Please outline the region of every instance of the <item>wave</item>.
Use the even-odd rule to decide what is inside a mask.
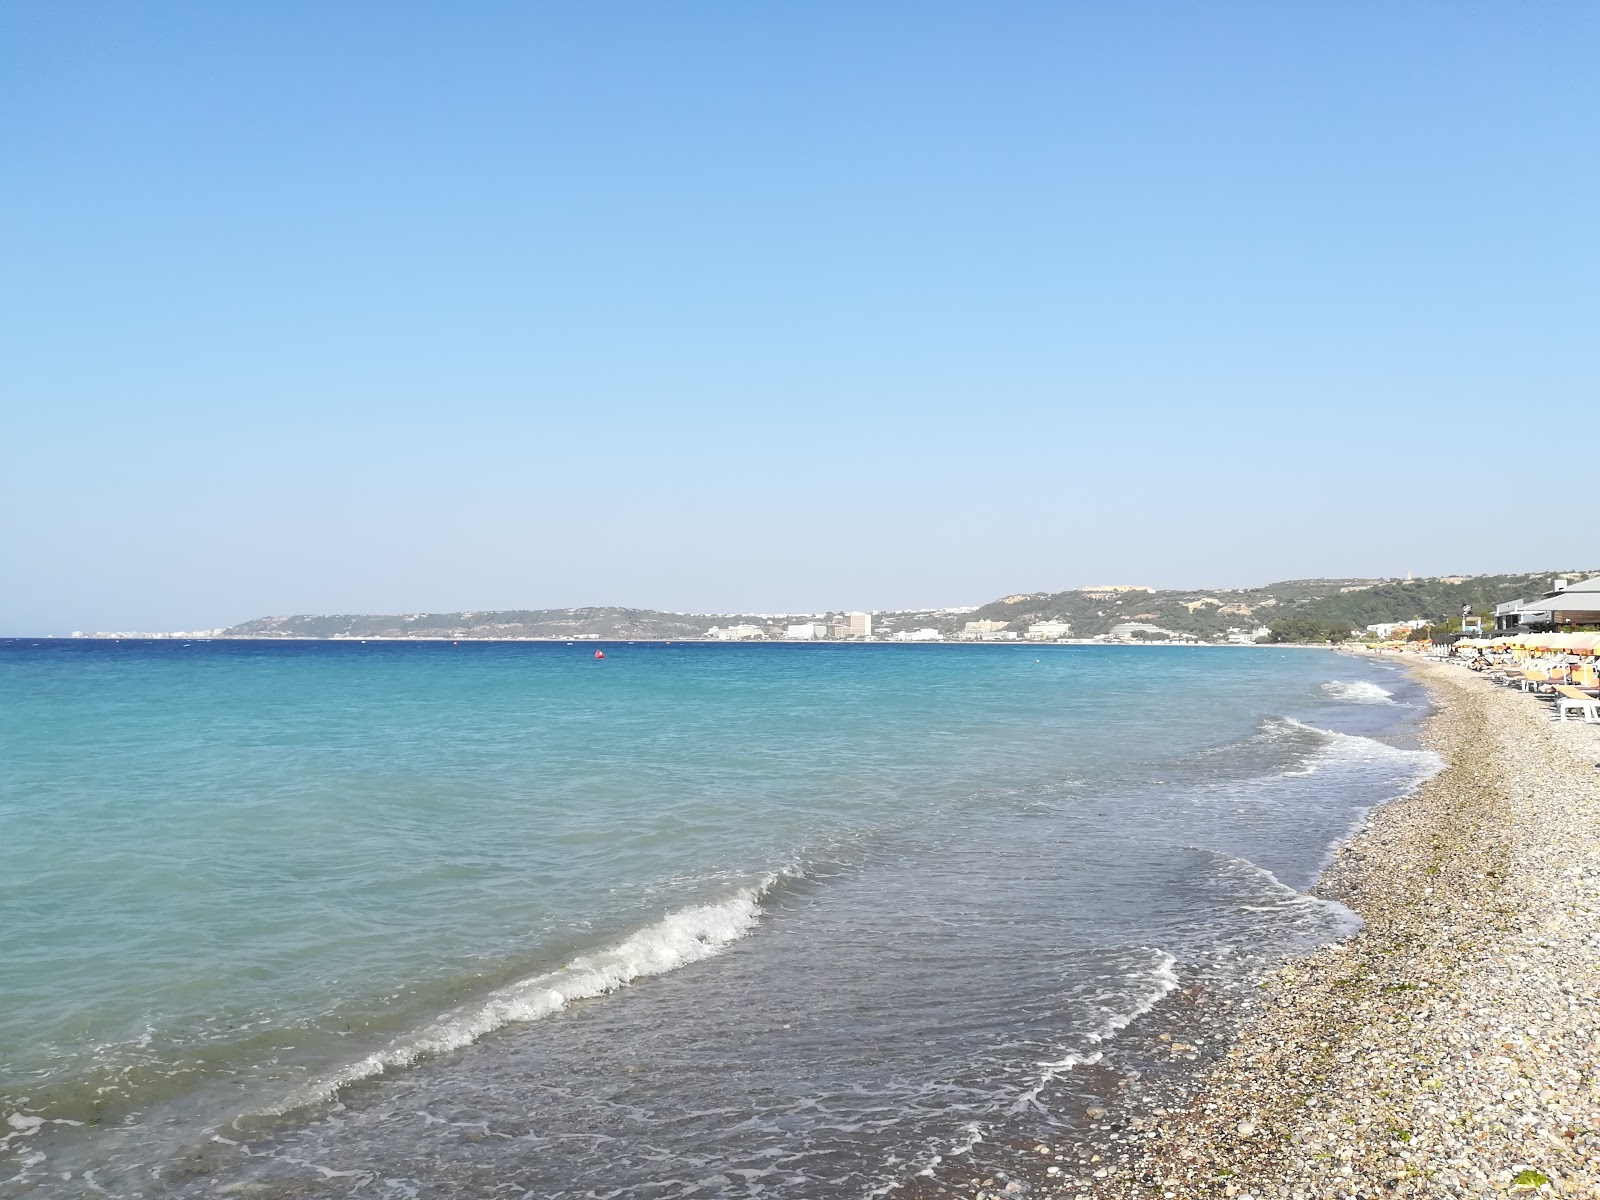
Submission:
[[[1339,941],[1360,930],[1365,923],[1362,917],[1341,902],[1297,890],[1281,881],[1273,872],[1246,858],[1209,848],[1194,846],[1190,849],[1212,860],[1218,877],[1238,891],[1238,908],[1251,912],[1270,912],[1289,919],[1290,924],[1316,934],[1319,941]]]
[[[1092,1030],[1076,1035],[1087,1048],[1033,1064],[1040,1074],[1003,1109],[993,1104],[982,1118],[961,1125],[962,1137],[939,1153],[933,1153],[913,1175],[932,1179],[944,1160],[970,1155],[979,1144],[986,1141],[987,1119],[1001,1115],[1014,1116],[1029,1110],[1046,1112],[1038,1097],[1053,1083],[1075,1067],[1097,1063],[1104,1057],[1104,1045],[1139,1017],[1149,1012],[1179,985],[1176,957],[1158,948],[1146,946],[1134,949],[1150,956],[1149,966],[1121,986],[1116,986],[1096,999],[1103,1018]],[[906,1186],[899,1159],[892,1155],[884,1166],[892,1171],[889,1180],[866,1193],[868,1200],[878,1200]]]
[[[1403,794],[1443,768],[1443,761],[1431,751],[1399,747],[1373,737],[1344,733],[1318,727],[1289,716],[1274,715],[1265,718],[1248,738],[1196,752],[1187,758],[1185,776],[1197,801],[1222,793],[1234,798],[1247,798],[1254,788],[1262,799],[1277,799],[1269,785],[1274,781],[1314,775],[1327,771],[1376,773],[1382,778],[1373,780],[1393,788],[1384,798]]]
[[[718,902],[681,907],[609,948],[577,957],[562,967],[500,987],[478,1002],[454,1008],[434,1021],[377,1052],[299,1088],[273,1105],[252,1110],[245,1116],[262,1117],[281,1116],[330,1099],[345,1087],[428,1057],[458,1049],[507,1024],[533,1022],[562,1011],[572,1002],[612,993],[634,982],[715,956],[755,928],[762,911],[761,901],[782,878],[774,873],[756,885],[740,889]]]
[[[1370,704],[1396,704],[1392,692],[1370,681],[1347,681],[1333,680],[1321,684],[1321,690],[1333,698],[1350,702]]]
[[[1408,768],[1406,786],[1411,789],[1444,768],[1444,760],[1433,751],[1396,747],[1375,738],[1322,729],[1289,717],[1272,718],[1279,726],[1316,736],[1317,742],[1298,767],[1281,772],[1285,776],[1303,776],[1313,774],[1328,767],[1361,764],[1386,764]]]
[[[1058,1059],[1037,1063],[1040,1073],[1033,1085],[1019,1095],[1008,1110],[1012,1115],[1032,1108],[1043,1110],[1037,1097],[1065,1073],[1078,1066],[1097,1063],[1103,1056],[1102,1046],[1139,1017],[1150,1011],[1180,984],[1176,971],[1177,959],[1172,955],[1155,947],[1144,947],[1152,956],[1151,968],[1137,980],[1132,995],[1121,994],[1115,998],[1125,1001],[1122,1006],[1102,1008],[1105,1015],[1099,1025],[1081,1037],[1093,1048],[1069,1053]]]

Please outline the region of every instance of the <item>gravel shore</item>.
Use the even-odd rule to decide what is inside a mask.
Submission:
[[[1382,807],[1336,855],[1317,890],[1354,908],[1368,922],[1361,934],[1275,971],[1226,1053],[1198,1078],[1198,1091],[1180,1107],[1128,1115],[1117,1135],[1122,1152],[1102,1154],[1097,1167],[1068,1155],[1029,1191],[1060,1195],[1264,1198],[1532,1194],[1600,1196],[1600,770],[1600,728],[1551,722],[1546,705],[1445,664],[1412,661],[1439,706],[1424,736],[1448,766],[1413,795]]]

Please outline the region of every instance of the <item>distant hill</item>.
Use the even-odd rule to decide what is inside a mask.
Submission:
[[[1228,628],[1248,629],[1290,618],[1311,618],[1326,624],[1345,622],[1359,630],[1366,625],[1422,618],[1440,623],[1458,617],[1462,604],[1470,604],[1475,612],[1487,613],[1498,603],[1547,591],[1553,577],[1586,578],[1596,571],[1550,572],[1416,579],[1318,579],[1285,581],[1251,589],[1171,590],[1120,593],[1075,591],[1008,597],[983,606],[966,619],[1004,620],[1017,631],[1034,621],[1059,620],[1070,622],[1073,637],[1090,637],[1107,632],[1115,624],[1137,621],[1204,638],[1220,638]]]
[[[736,623],[740,618],[687,615],[618,607],[596,607],[542,610],[518,610],[392,615],[304,615],[259,618],[230,628],[221,636],[256,638],[568,638],[581,635],[620,640],[643,638],[700,637],[713,625]]]
[[[1414,579],[1316,579],[1283,581],[1258,588],[1199,590],[1122,591],[1103,589],[1009,595],[973,610],[922,610],[876,614],[875,625],[880,632],[927,627],[954,635],[970,620],[1000,621],[1020,632],[1035,621],[1068,621],[1073,638],[1095,637],[1119,624],[1137,622],[1209,640],[1223,638],[1230,628],[1248,630],[1297,618],[1354,626],[1422,618],[1441,623],[1457,617],[1464,603],[1485,614],[1498,602],[1542,594],[1558,574],[1576,580],[1600,574],[1600,570]],[[704,637],[711,627],[747,623],[780,633],[782,620],[754,615],[687,614],[621,607],[583,608],[385,615],[302,615],[259,618],[225,630],[224,637],[275,638],[567,638],[586,636],[620,640]]]

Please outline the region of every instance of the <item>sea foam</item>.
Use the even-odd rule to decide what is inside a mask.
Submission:
[[[1102,1046],[1139,1017],[1150,1011],[1164,998],[1178,987],[1177,960],[1173,955],[1154,947],[1146,947],[1152,959],[1149,969],[1134,983],[1132,996],[1118,996],[1125,1001],[1122,1006],[1105,1006],[1101,1022],[1083,1037],[1087,1045],[1085,1049],[1066,1054],[1062,1058],[1037,1063],[1040,1073],[1031,1087],[1021,1093],[1008,1109],[1013,1115],[1032,1108],[1043,1110],[1038,1098],[1048,1086],[1073,1068],[1098,1062],[1103,1056]]]
[[[565,1009],[570,1003],[611,993],[636,981],[715,956],[755,928],[761,914],[761,900],[780,879],[772,874],[759,884],[740,889],[714,903],[692,905],[677,909],[613,946],[575,958],[561,968],[526,978],[495,990],[480,1001],[452,1009],[434,1021],[382,1049],[290,1093],[278,1103],[253,1110],[252,1116],[278,1116],[330,1099],[345,1087],[428,1057],[458,1049],[507,1024],[534,1022]]]
[[[1348,702],[1368,704],[1396,704],[1392,692],[1370,681],[1348,681],[1332,680],[1321,684],[1321,690],[1331,697]]]
[[[1283,727],[1318,735],[1318,744],[1297,767],[1281,773],[1286,776],[1305,776],[1332,767],[1364,763],[1381,763],[1406,768],[1407,790],[1417,786],[1443,768],[1443,760],[1433,751],[1398,747],[1375,738],[1323,729],[1289,717],[1274,718]]]

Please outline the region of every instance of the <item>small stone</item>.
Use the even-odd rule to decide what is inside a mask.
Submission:
[[[1099,1120],[1107,1114],[1103,1108],[1096,1106],[1091,1106],[1085,1109],[1085,1115],[1091,1120]]]
[[[1253,1135],[1256,1129],[1255,1124],[1249,1120],[1241,1120],[1236,1127],[1237,1133],[1242,1137],[1249,1137]]]

